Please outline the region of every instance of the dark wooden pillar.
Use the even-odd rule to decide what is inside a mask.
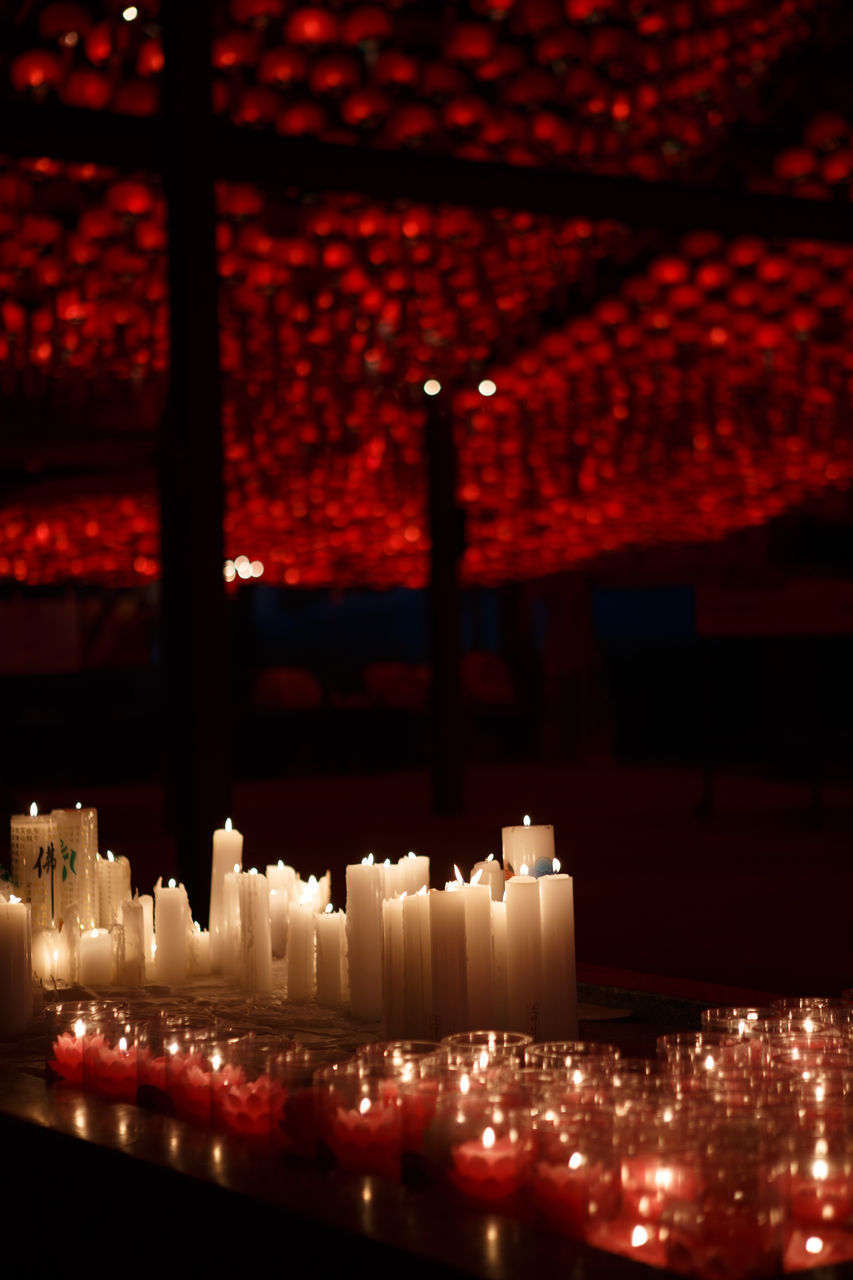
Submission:
[[[431,673],[431,736],[430,747],[432,806],[437,815],[459,814],[463,807],[463,767],[464,761],[460,677],[460,611],[458,564],[463,548],[462,512],[456,505],[456,455],[448,389],[427,397],[427,441],[431,551],[431,569],[428,607]]]
[[[177,841],[179,868],[197,918],[207,920],[212,832],[229,815],[231,691],[223,569],[223,464],[219,367],[210,57],[210,5],[207,0],[182,0],[161,7],[164,42],[164,176],[168,213],[170,314],[171,335],[169,392],[161,439],[163,741],[166,821]]]

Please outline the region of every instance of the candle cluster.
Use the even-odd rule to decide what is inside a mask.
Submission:
[[[342,1169],[436,1187],[447,1194],[519,1216],[574,1239],[690,1276],[724,1275],[732,1280],[853,1260],[853,1157],[850,1153],[848,1101],[853,1080],[853,1002],[782,1000],[769,1009],[714,1009],[702,1014],[703,1030],[660,1037],[656,1058],[623,1059],[614,1045],[584,1041],[533,1042],[527,1033],[494,1031],[454,1033],[439,1042],[402,1040],[364,1045],[352,1058],[244,1037],[227,1039],[227,1027],[189,1025],[163,1016],[136,1023],[124,1006],[56,1006],[48,1043],[49,1074],[109,1097],[135,1099],[200,1125],[270,1143],[284,1151],[334,1162]]]

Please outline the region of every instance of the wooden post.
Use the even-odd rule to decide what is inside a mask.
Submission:
[[[223,562],[224,485],[218,343],[218,284],[216,254],[210,58],[210,5],[204,0],[182,0],[162,6],[165,61],[163,127],[165,193],[168,206],[170,318],[170,368],[168,401],[163,421],[160,454],[160,486],[162,533],[162,631],[164,786],[167,825],[176,837],[179,869],[197,917],[207,920],[212,830],[223,822],[230,808],[230,678]]]

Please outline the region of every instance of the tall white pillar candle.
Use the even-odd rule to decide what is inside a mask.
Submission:
[[[315,916],[316,940],[316,997],[318,1004],[329,1007],[339,1007],[344,1003],[345,935],[346,919],[343,911],[325,911]]]
[[[405,1035],[405,1009],[406,1005],[403,913],[404,899],[397,897],[383,902],[384,949],[383,974],[383,1008],[386,1039],[402,1039]]]
[[[145,944],[144,907],[139,897],[123,901],[120,908],[120,916],[123,932],[123,944],[122,953],[118,960],[118,982],[130,986],[142,986],[145,979]]]
[[[272,988],[272,954],[270,928],[269,889],[266,877],[253,870],[239,876],[240,920],[240,984],[243,989],[256,992],[270,992]]]
[[[230,954],[231,940],[225,935],[228,927],[226,922],[224,881],[226,874],[232,874],[235,866],[242,868],[243,835],[233,827],[229,817],[223,828],[215,830],[213,836],[209,928],[211,935],[212,962],[215,970],[220,971],[226,968],[225,961],[226,949]]]
[[[209,931],[196,927],[189,936],[189,965],[191,975],[200,977],[209,975],[211,971],[211,939]]]
[[[153,971],[155,952],[154,929],[153,925],[154,913],[154,901],[152,895],[145,894],[139,896],[138,900],[142,907],[143,915],[144,956],[146,969],[153,977]]]
[[[472,869],[471,877],[472,883],[478,871],[481,873],[480,883],[488,884],[492,901],[503,901],[505,886],[505,877],[503,867],[500,862],[493,858],[477,862]]]
[[[444,891],[431,890],[429,894],[430,916],[433,1039],[439,1040],[447,1034],[466,1029],[467,1015],[467,986],[465,940],[465,907],[462,892],[451,888]]]
[[[368,862],[348,865],[346,871],[346,920],[351,1014],[354,1019],[361,1021],[379,1021],[382,1016],[383,937],[381,899],[384,868]]]
[[[508,1010],[509,1030],[527,1032],[535,1039],[540,1038],[541,959],[541,933],[538,880],[532,876],[514,876],[507,882],[506,893],[507,968]]]
[[[276,958],[284,958],[287,947],[290,899],[287,890],[270,888],[270,926],[272,955]]]
[[[467,1006],[467,1021],[470,1030],[491,1029],[494,1025],[493,970],[491,926],[491,892],[488,884],[477,883],[462,886],[461,891],[465,907]]]
[[[31,908],[13,894],[9,901],[0,897],[0,1038],[9,1039],[19,1036],[26,1030],[32,1017],[33,999],[31,960]]]
[[[61,873],[58,869],[56,822],[52,814],[39,815],[34,803],[28,815],[14,815],[10,822],[12,877],[21,900],[31,906],[31,928],[49,928],[59,920]]]
[[[503,854],[504,866],[514,874],[520,874],[523,866],[527,866],[527,873],[533,876],[550,872],[552,868],[554,853],[554,830],[552,825],[531,825],[529,817],[525,816],[525,822],[521,825],[502,828]]]
[[[109,930],[118,918],[121,904],[131,897],[131,870],[129,860],[125,857],[115,857],[110,850],[104,859],[96,855],[96,875],[98,894],[99,927]]]
[[[79,806],[71,809],[59,809],[51,811],[57,827],[57,868],[60,884],[61,917],[67,919],[72,908],[76,908],[77,916],[82,928],[89,929],[98,926],[97,907],[96,858],[98,847],[98,822],[96,808]]]
[[[577,1038],[577,994],[574,925],[573,884],[571,877],[565,874],[552,874],[539,877],[542,952],[541,1036],[543,1040],[572,1040]]]
[[[241,942],[240,923],[240,899],[239,886],[241,873],[238,867],[226,874],[223,880],[222,909],[218,935],[219,941],[219,971],[235,977],[239,974]],[[216,936],[211,930],[211,952],[215,968],[217,951],[215,945]]]
[[[420,890],[412,895],[408,895],[402,900],[403,922],[405,999],[405,1036],[410,1039],[429,1039],[432,1034],[432,991],[430,925],[430,900],[427,892]]]
[[[492,925],[494,1026],[497,1030],[510,1030],[508,1020],[507,953],[506,901],[493,901],[491,905]]]
[[[311,904],[291,904],[290,911],[287,962],[287,1000],[301,1003],[314,999],[315,989],[315,915]]]
[[[191,918],[186,890],[183,885],[176,886],[173,879],[166,888],[162,884],[162,879],[158,879],[154,889],[155,908],[156,972],[158,981],[168,985],[173,985],[186,982],[188,975],[188,936],[191,926]]]

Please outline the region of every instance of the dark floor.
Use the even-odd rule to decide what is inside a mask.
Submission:
[[[456,861],[464,871],[491,850],[500,854],[501,825],[519,822],[524,813],[555,826],[558,857],[574,878],[578,959],[589,964],[772,991],[806,994],[838,991],[853,984],[853,786],[826,789],[820,815],[812,813],[809,787],[740,774],[722,775],[715,780],[713,813],[704,819],[695,815],[703,784],[697,771],[603,765],[597,768],[494,764],[468,769],[464,817],[440,819],[430,815],[429,782],[424,770],[356,777],[303,778],[236,784],[232,819],[245,836],[244,867],[286,859],[305,876],[331,869],[334,905],[344,906],[345,865],[372,851],[378,859],[397,858],[411,848],[432,858],[432,885],[442,885]],[[134,886],[149,893],[156,877],[175,874],[174,849],[163,827],[161,795],[153,785],[38,795],[42,809],[81,801],[99,808],[101,845],[131,858]],[[15,795],[15,811],[24,811],[33,796]]]

